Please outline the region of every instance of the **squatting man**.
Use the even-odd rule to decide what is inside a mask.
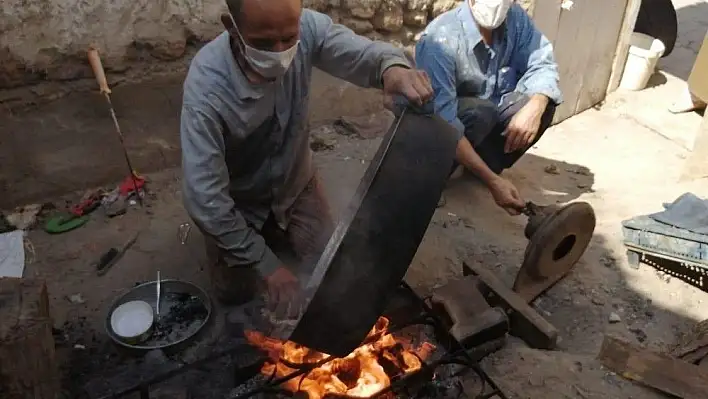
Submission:
[[[435,112],[455,127],[459,136],[456,161],[479,178],[487,185],[497,204],[513,215],[518,214],[525,204],[515,186],[499,175],[504,169],[508,169],[533,145],[539,140],[552,121],[556,107],[561,101],[558,70],[551,44],[537,28],[524,10],[512,0],[467,0],[454,9],[442,14],[428,25],[416,46],[416,65],[428,73],[434,90],[433,108]]]
[[[302,8],[301,0],[227,0],[228,12],[220,17],[226,31],[201,49],[192,62],[185,82],[181,122],[183,197],[186,210],[205,236],[211,278],[216,298],[226,304],[241,304],[266,291],[272,306],[289,303],[297,292],[298,280],[292,269],[315,262],[333,231],[333,222],[318,174],[313,165],[306,122],[309,90],[313,66],[359,86],[381,88],[386,96],[402,96],[413,104],[422,105],[434,97],[433,87],[426,72],[412,68],[402,51],[389,44],[371,41],[332,21],[327,15]],[[497,202],[504,207],[518,209],[522,202],[510,183],[500,184],[488,172],[479,174],[489,186]],[[435,108],[452,123],[457,119],[442,104],[453,101],[440,96],[440,71],[419,60],[420,65],[433,72],[435,79]],[[458,160],[465,166],[476,165],[469,160],[480,160],[468,143],[458,153]],[[534,140],[525,139],[506,149],[519,149]],[[470,168],[477,173],[485,168]]]

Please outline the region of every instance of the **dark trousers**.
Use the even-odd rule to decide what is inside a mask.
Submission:
[[[506,138],[504,133],[510,121],[529,101],[529,96],[514,91],[505,96],[499,107],[490,101],[471,97],[461,97],[458,101],[458,116],[465,127],[465,136],[482,159],[492,171],[498,174],[514,165],[528,149],[538,141],[551,124],[557,106],[550,101],[541,119],[539,131],[533,143],[528,147],[508,154],[504,152]],[[453,171],[459,165],[456,161]]]
[[[290,220],[286,230],[281,229],[271,214],[259,232],[264,238],[268,246],[292,272],[303,277],[307,277],[318,260],[334,229],[334,224],[322,184],[319,178],[316,174],[308,184],[290,209]],[[227,305],[239,305],[248,302],[263,293],[266,287],[264,279],[257,270],[251,267],[228,267],[219,255],[219,251],[212,239],[206,235],[206,248],[212,286],[214,294],[219,301]]]

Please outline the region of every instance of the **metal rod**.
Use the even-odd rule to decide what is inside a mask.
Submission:
[[[137,195],[140,206],[143,207],[143,203],[138,187],[134,170],[131,162],[125,145],[125,141],[110,98],[110,95],[107,91],[104,95],[108,103],[111,116],[122,147],[123,152],[127,165],[129,169],[131,179],[133,183],[133,187],[136,195]]]
[[[159,270],[157,271],[156,292],[156,314],[159,319],[160,313],[160,309],[161,289],[161,275]]]

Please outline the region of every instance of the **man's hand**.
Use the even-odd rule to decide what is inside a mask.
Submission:
[[[508,213],[511,215],[519,215],[525,206],[525,202],[521,197],[516,187],[509,181],[501,177],[498,177],[489,184],[489,189],[497,205],[503,208]]]
[[[399,66],[392,66],[384,71],[383,78],[384,94],[387,98],[396,95],[402,95],[412,103],[416,105],[420,106],[427,102],[433,95],[433,91],[429,77],[424,71],[406,68]]]
[[[549,99],[544,96],[534,96],[511,120],[508,125],[506,130],[505,153],[509,153],[524,149],[530,146],[535,139],[539,131],[542,117]]]
[[[271,311],[275,314],[276,318],[281,319],[296,317],[299,310],[299,283],[297,277],[289,270],[286,267],[282,266],[266,277],[266,281],[268,288],[268,305]]]

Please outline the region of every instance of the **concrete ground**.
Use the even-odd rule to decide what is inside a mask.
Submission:
[[[695,113],[672,115],[665,110],[685,88],[684,79],[708,25],[708,7],[704,2],[679,5],[681,35],[675,53],[660,62],[663,70],[651,80],[654,86],[638,93],[615,93],[601,106],[578,115],[549,130],[541,141],[506,176],[517,185],[526,199],[543,204],[581,200],[593,204],[598,221],[594,239],[574,272],[534,304],[560,331],[562,340],[558,352],[533,351],[514,339],[507,347],[485,361],[485,368],[511,398],[651,398],[660,397],[601,368],[595,358],[605,333],[617,334],[658,351],[675,341],[677,334],[708,316],[706,293],[679,280],[665,276],[646,266],[635,271],[627,264],[622,243],[621,220],[662,209],[661,205],[688,191],[708,198],[707,181],[679,182],[679,175],[701,117]],[[24,275],[47,279],[56,327],[63,327],[66,352],[94,351],[106,341],[101,329],[106,309],[114,297],[136,282],[153,279],[159,269],[164,278],[179,278],[208,287],[200,236],[193,230],[184,246],[178,239],[178,226],[189,221],[181,205],[177,147],[179,82],[169,81],[116,89],[116,103],[140,170],[150,171],[150,196],[146,210],[133,206],[125,216],[107,220],[97,215],[82,229],[52,237],[37,229],[28,234],[34,250]],[[6,202],[16,203],[65,192],[67,185],[90,187],[122,175],[121,159],[110,130],[110,123],[98,98],[70,98],[0,119],[0,129],[25,129],[27,137],[12,136],[27,152],[2,155],[3,163],[25,168],[27,179],[0,181],[16,197]],[[491,269],[510,285],[522,259],[526,243],[523,233],[526,217],[510,217],[495,206],[485,188],[465,177],[452,180],[445,194],[447,204],[438,209],[405,280],[425,293],[460,274],[463,259]],[[322,77],[313,97],[330,107],[314,108],[311,122],[315,134],[324,137],[334,147],[315,154],[334,209],[338,215],[350,199],[380,139],[341,135],[327,129],[333,115],[351,115],[385,127],[387,119],[376,100],[363,107],[360,98],[373,98],[370,93]],[[86,175],[61,175],[69,164],[98,154],[71,153],[72,144],[65,141],[69,131],[76,131],[106,158],[105,169],[87,171]],[[97,277],[91,263],[112,246],[120,245],[134,232],[141,232],[137,243],[105,277]],[[52,200],[57,207],[81,194],[76,194]],[[30,146],[31,138],[44,133],[45,140]],[[55,153],[45,150],[53,145],[63,150]],[[342,92],[353,101],[340,102]]]

